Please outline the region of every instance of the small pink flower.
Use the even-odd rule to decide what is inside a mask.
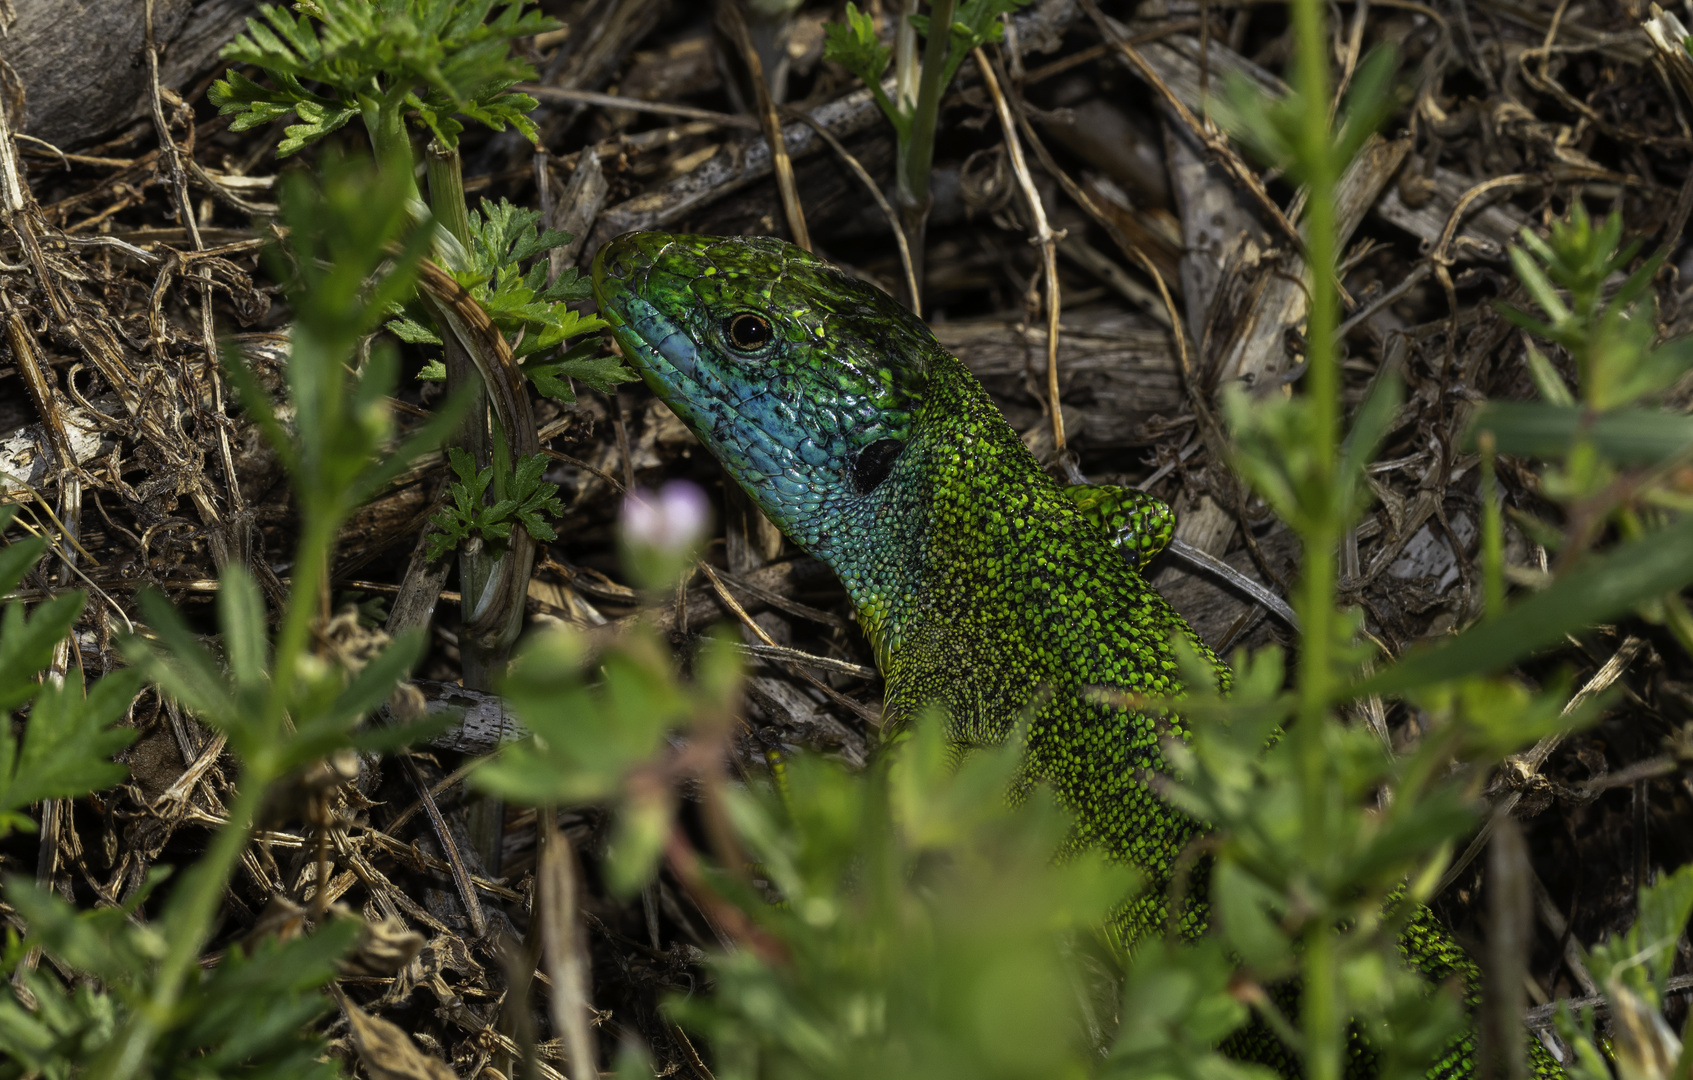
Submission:
[[[691,553],[705,537],[710,521],[711,509],[706,493],[694,483],[684,480],[670,480],[656,494],[643,489],[625,496],[621,516],[621,529],[626,543],[656,549],[664,554],[679,555]]]

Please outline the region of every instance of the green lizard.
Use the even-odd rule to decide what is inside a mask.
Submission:
[[[1230,672],[1137,571],[1169,538],[1171,521],[1162,503],[1136,492],[1059,487],[1049,478],[967,368],[938,344],[923,323],[885,293],[780,240],[636,233],[608,243],[593,263],[594,294],[626,357],[762,509],[795,542],[831,567],[847,589],[885,679],[884,732],[895,732],[932,702],[947,708],[950,738],[961,750],[1007,739],[1016,718],[1030,713],[1028,772],[1049,785],[1075,818],[1075,844],[1097,844],[1145,872],[1151,887],[1120,916],[1128,941],[1161,929],[1171,866],[1203,826],[1161,802],[1146,779],[1166,769],[1160,741],[1185,735],[1179,721],[1136,713],[1103,702],[1091,687],[1162,697],[1181,690],[1172,641],[1181,634],[1193,640],[1225,690]],[[1414,920],[1403,943],[1408,962],[1437,981],[1457,974],[1475,994],[1477,970],[1425,910]],[[1232,1050],[1295,1075],[1298,1064],[1264,1028],[1237,1036]],[[1452,1046],[1435,1075],[1453,1077],[1474,1073],[1473,1039],[1466,1035]],[[1547,1077],[1562,1074],[1543,1046],[1530,1039],[1536,1070]],[[1186,932],[1202,931],[1206,908],[1195,900],[1181,914]],[[1368,1074],[1369,1050],[1354,1039],[1354,1073]]]

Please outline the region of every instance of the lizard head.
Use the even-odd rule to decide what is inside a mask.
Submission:
[[[873,498],[911,438],[930,357],[938,348],[924,324],[880,289],[851,277],[805,250],[772,238],[724,238],[632,232],[609,243],[596,256],[592,269],[594,295],[627,360],[778,526],[813,552],[828,544],[843,514]]]

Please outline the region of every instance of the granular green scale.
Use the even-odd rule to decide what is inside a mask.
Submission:
[[[1029,714],[1027,769],[1075,815],[1075,844],[1100,847],[1146,874],[1149,890],[1121,913],[1120,928],[1130,942],[1163,931],[1164,896],[1179,855],[1204,827],[1159,800],[1149,779],[1168,770],[1160,742],[1186,735],[1179,722],[1110,705],[1100,695],[1168,697],[1183,691],[1172,643],[1180,636],[1193,641],[1225,690],[1229,671],[1137,572],[1169,539],[1173,524],[1167,506],[1144,493],[1120,488],[1061,488],[1050,479],[966,368],[938,345],[923,323],[885,294],[791,245],[769,238],[718,238],[649,233],[624,235],[600,251],[593,268],[595,296],[630,362],[783,532],[833,569],[850,595],[886,681],[885,730],[896,731],[931,703],[944,705],[958,750],[1000,743]],[[1458,975],[1475,1003],[1478,972],[1428,912],[1420,910],[1401,942],[1409,964],[1438,982]],[[1252,1028],[1231,1040],[1231,1051],[1293,1074],[1293,1060],[1264,1028]],[[1465,1037],[1432,1075],[1457,1078],[1474,1072],[1473,1040]],[[1202,933],[1206,873],[1197,866],[1182,929]],[[1531,1039],[1538,1075],[1561,1075],[1556,1063]],[[1354,1038],[1354,1073],[1369,1074],[1369,1051]]]

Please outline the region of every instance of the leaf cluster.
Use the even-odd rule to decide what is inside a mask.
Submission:
[[[17,876],[6,880],[6,897],[31,927],[28,940],[11,935],[0,961],[17,971],[37,1006],[26,1010],[11,994],[0,998],[0,1080],[36,1076],[49,1080],[69,1080],[108,1062],[123,1015],[145,1003],[149,971],[166,950],[161,928],[135,919],[135,911],[166,875],[159,871],[121,908],[79,911],[53,893]],[[362,927],[358,919],[337,919],[312,934],[284,942],[272,938],[227,950],[219,963],[181,998],[178,1014],[148,1060],[149,1075],[161,1078],[241,1077],[256,1080],[339,1077],[341,1071],[325,1057],[325,1044],[310,1025],[333,1006],[321,991],[337,974],[336,961],[352,947]],[[44,970],[28,971],[19,964],[29,945],[40,945],[68,967],[95,977],[69,988]]]
[[[514,357],[524,363],[524,372],[542,394],[568,404],[577,400],[569,379],[580,379],[598,391],[609,393],[619,384],[639,378],[593,339],[545,360],[540,357],[558,350],[568,338],[601,330],[607,325],[598,316],[584,316],[568,304],[589,298],[592,288],[575,267],[565,267],[550,285],[547,281],[549,263],[543,256],[553,248],[569,243],[571,235],[553,229],[539,230],[540,212],[521,209],[502,199],[497,202],[483,201],[481,212],[469,211],[471,241],[452,276],[477,300],[511,344]],[[387,327],[404,341],[440,344],[440,337],[415,320],[404,318],[390,322]],[[423,370],[419,377],[430,380],[445,379],[445,367],[438,361]]]
[[[128,771],[109,759],[137,737],[133,729],[115,726],[133,699],[138,681],[131,672],[119,672],[96,681],[85,696],[82,672],[74,667],[60,680],[40,680],[56,645],[70,631],[85,602],[84,593],[70,590],[42,602],[28,613],[22,600],[9,601],[0,615],[0,838],[16,828],[34,831],[36,825],[22,810],[43,799],[74,797],[118,783]],[[27,537],[0,546],[0,595],[11,593],[47,549],[42,537]],[[11,714],[28,706],[29,713],[20,738],[12,734]],[[17,507],[0,505],[0,534],[16,519]]]
[[[508,748],[475,770],[472,784],[514,802],[541,804],[614,803],[620,810],[610,844],[608,874],[614,891],[628,895],[649,879],[672,826],[673,794],[664,779],[666,735],[676,730],[710,733],[727,722],[740,687],[739,663],[726,638],[708,636],[693,660],[693,680],[680,679],[661,640],[644,629],[624,637],[596,661],[600,678],[590,679],[588,643],[579,631],[563,629],[536,636],[516,661],[502,694],[534,736]],[[640,773],[646,782],[631,782]]]
[[[1306,180],[1317,167],[1336,177],[1368,139],[1392,113],[1399,97],[1393,82],[1400,59],[1391,45],[1373,49],[1359,64],[1344,101],[1335,130],[1327,137],[1314,145],[1310,136],[1309,118],[1313,109],[1325,115],[1328,103],[1308,103],[1297,90],[1273,99],[1248,77],[1236,73],[1227,80],[1224,94],[1210,104],[1219,124],[1266,163],[1286,170],[1297,179]]]
[[[1635,257],[1639,241],[1621,244],[1622,218],[1615,212],[1596,228],[1579,201],[1567,221],[1554,222],[1545,239],[1525,228],[1510,254],[1515,274],[1541,311],[1541,317],[1501,304],[1500,313],[1533,335],[1561,347],[1574,363],[1578,382],[1573,392],[1548,356],[1529,343],[1525,357],[1543,403],[1490,403],[1472,429],[1491,431],[1498,451],[1562,460],[1545,471],[1544,492],[1551,498],[1574,504],[1603,494],[1625,467],[1654,466],[1660,476],[1638,487],[1637,499],[1644,504],[1684,512],[1693,508],[1693,493],[1666,478],[1671,466],[1693,456],[1693,420],[1652,407],[1651,400],[1693,370],[1693,336],[1657,343],[1657,308],[1650,288],[1663,262],[1658,255],[1645,260],[1617,286],[1611,283]],[[1554,530],[1523,521],[1548,546],[1563,547]]]
[[[243,131],[292,114],[299,121],[287,127],[278,154],[287,157],[366,113],[411,114],[445,147],[456,147],[465,116],[500,132],[509,124],[533,142],[537,133],[527,114],[537,106],[533,98],[509,88],[534,76],[533,67],[509,54],[511,41],[554,28],[557,24],[537,10],[524,11],[525,0],[313,0],[295,5],[296,16],[277,5],[261,4],[259,18],[247,18],[247,30],[222,50],[223,59],[262,68],[273,84],[267,87],[232,69],[208,90],[221,115],[233,115],[232,130]]]
[[[471,455],[458,447],[448,448],[449,462],[459,478],[448,487],[451,502],[428,519],[435,530],[428,535],[428,559],[435,560],[473,536],[486,540],[508,539],[513,523],[521,524],[534,539],[544,542],[556,539],[557,534],[545,519],[562,515],[564,508],[557,496],[557,486],[542,479],[550,460],[542,453],[520,458],[492,505],[485,502],[489,486],[497,478],[494,464],[478,470]]]
[[[1612,1014],[1609,1035],[1602,1034],[1593,1009],[1584,1009],[1579,1015],[1563,1002],[1556,1017],[1559,1032],[1575,1052],[1568,1069],[1573,1080],[1611,1080],[1610,1059],[1620,1080],[1665,1080],[1686,1075],[1693,1066],[1693,1021],[1685,1025],[1679,1037],[1664,1020],[1665,987],[1673,968],[1677,946],[1693,917],[1693,864],[1639,890],[1636,922],[1625,932],[1595,945],[1583,958],[1596,979],[1604,986]]]
[[[0,1043],[12,1052],[0,1075],[197,1076],[334,1076],[309,1023],[329,1007],[320,991],[360,926],[331,924],[290,942],[260,941],[230,949],[209,972],[200,962],[230,876],[270,790],[309,763],[350,747],[393,749],[421,731],[364,727],[422,650],[421,630],[400,638],[358,665],[333,662],[313,647],[312,625],[334,535],[348,512],[458,421],[449,408],[392,456],[384,454],[393,432],[385,403],[397,371],[391,352],[373,351],[361,371],[349,370],[357,343],[409,284],[428,231],[407,229],[393,173],[328,162],[321,186],[295,174],[281,192],[287,243],[271,254],[296,312],[287,379],[295,425],[286,431],[256,380],[233,355],[225,358],[244,405],[287,469],[302,515],[292,588],[274,634],[258,587],[241,563],[224,567],[218,589],[219,648],[213,652],[157,592],[137,597],[149,629],[119,642],[133,669],[207,725],[224,733],[243,770],[224,824],[149,921],[131,920],[132,909],[80,913],[22,880],[7,881],[7,897],[29,921],[30,938],[8,943],[10,959],[39,944],[64,966],[99,980],[71,991],[42,971],[27,984],[43,1006],[33,1012],[0,1003]],[[108,775],[93,764],[54,770],[69,755],[118,744],[103,726],[124,704],[131,675],[97,684],[83,703],[59,693],[38,696],[31,719],[65,726],[47,739],[26,732],[22,754],[62,792],[72,782],[100,782]],[[81,744],[62,748],[63,738],[81,734]]]
[[[891,101],[880,84],[894,52],[880,42],[873,17],[848,0],[844,22],[825,25],[825,59],[839,64],[864,82],[902,144],[910,140],[917,103]],[[968,0],[958,5],[949,24],[947,45],[942,57],[942,72],[938,84],[942,89],[950,84],[957,71],[974,47],[1001,40],[1003,34],[1002,16],[1013,12],[1031,0]],[[931,31],[929,16],[914,14],[909,16],[912,27],[926,39]]]
[[[317,522],[339,521],[441,439],[457,420],[462,404],[450,403],[394,453],[383,453],[394,431],[388,401],[398,378],[398,357],[391,345],[376,342],[362,371],[351,378],[343,365],[358,343],[414,288],[418,263],[428,251],[432,229],[412,226],[405,207],[403,174],[392,166],[377,170],[331,156],[324,162],[322,183],[296,171],[285,177],[278,202],[289,229],[285,242],[266,250],[273,272],[283,283],[296,315],[290,329],[289,395],[296,411],[292,433],[281,426],[266,394],[235,353],[225,351],[225,368],[240,392],[242,403],[287,470],[306,516]]]

